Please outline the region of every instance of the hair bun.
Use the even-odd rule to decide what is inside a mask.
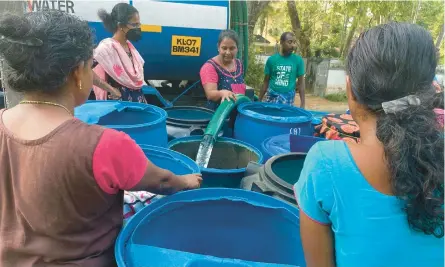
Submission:
[[[100,9],[98,12],[98,16],[103,23],[106,29],[109,31],[114,33],[117,27],[117,23],[113,18],[113,16],[104,9]]]
[[[6,15],[5,14],[1,20],[0,18],[0,35],[2,35],[5,37],[13,39],[21,39],[27,36],[31,30],[31,26],[29,22],[24,16],[21,16],[10,14]]]

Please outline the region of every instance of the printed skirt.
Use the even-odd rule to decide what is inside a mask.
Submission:
[[[291,90],[288,92],[279,92],[275,91],[270,88],[269,88],[264,98],[263,102],[274,103],[282,104],[287,105],[293,106],[294,104],[296,91],[295,90]]]

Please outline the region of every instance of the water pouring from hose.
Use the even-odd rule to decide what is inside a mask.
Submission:
[[[196,163],[201,167],[206,168],[210,159],[214,143],[217,141],[218,134],[223,126],[226,119],[230,114],[233,109],[239,104],[247,102],[251,102],[251,99],[244,95],[236,95],[236,101],[232,100],[222,102],[217,109],[208,125],[206,129],[197,154],[196,159]]]

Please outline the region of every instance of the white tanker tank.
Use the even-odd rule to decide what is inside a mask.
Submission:
[[[27,12],[45,9],[55,9],[76,15],[88,21],[96,36],[96,42],[111,36],[105,29],[97,14],[98,10],[102,8],[110,12],[117,3],[126,2],[138,9],[142,25],[142,40],[134,44],[145,61],[144,70],[145,80],[166,80],[175,81],[187,80],[192,81],[199,80],[199,69],[207,60],[217,54],[217,49],[216,45],[218,36],[221,30],[231,28],[242,33],[241,42],[247,45],[247,10],[245,1],[176,1],[132,0],[128,1],[110,0],[97,0],[93,1],[79,0],[34,0],[25,2],[25,8]],[[240,57],[245,59],[244,53],[248,51],[242,46],[240,50]]]

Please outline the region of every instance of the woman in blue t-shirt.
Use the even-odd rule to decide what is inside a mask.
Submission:
[[[308,267],[420,267],[444,266],[444,141],[433,110],[434,90],[432,83],[437,62],[432,36],[423,28],[413,24],[391,23],[372,28],[361,35],[348,55],[347,70],[347,94],[351,114],[360,127],[361,143],[346,143],[342,141],[319,142],[309,151],[299,180],[294,188],[300,211],[301,237]]]

